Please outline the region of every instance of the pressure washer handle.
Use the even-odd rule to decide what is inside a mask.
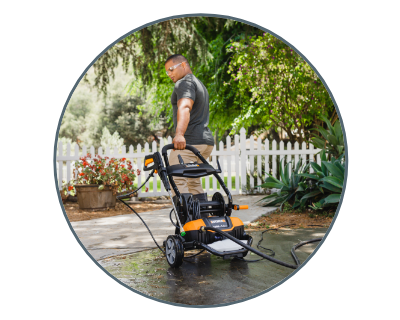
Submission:
[[[153,169],[155,173],[158,173],[163,183],[166,190],[171,190],[166,171],[165,167],[164,167],[162,158],[159,152],[156,152],[153,154],[145,156],[144,171],[147,171]],[[155,164],[149,167],[150,163],[154,163]]]
[[[167,153],[168,150],[173,149],[174,149],[174,144],[167,144],[169,145],[165,145],[162,149],[162,153],[163,155]],[[190,145],[186,144],[185,150],[186,149],[192,151],[196,156],[199,152],[196,148]]]
[[[165,189],[168,191],[171,190],[171,189],[168,178],[167,177],[166,169],[163,167],[162,167],[159,173],[159,175],[161,179]]]
[[[144,166],[143,170],[145,171],[149,171],[153,169],[155,169],[155,173],[157,173],[158,168],[159,170],[159,165],[160,165],[157,158],[154,154],[149,155],[145,156],[144,162]],[[148,166],[153,163],[155,163],[151,166]]]

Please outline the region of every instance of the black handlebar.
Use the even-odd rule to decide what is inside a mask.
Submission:
[[[174,149],[174,144],[169,144],[165,146],[162,149],[162,153],[163,155],[167,153],[168,150],[173,149]],[[186,144],[185,150],[186,149],[192,151],[196,156],[199,152],[196,148],[190,145]]]

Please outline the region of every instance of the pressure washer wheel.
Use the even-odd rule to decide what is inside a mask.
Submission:
[[[170,235],[169,237],[168,235],[165,245],[165,250],[167,261],[170,266],[174,268],[177,268],[183,263],[184,251],[183,245],[181,241],[177,235]]]

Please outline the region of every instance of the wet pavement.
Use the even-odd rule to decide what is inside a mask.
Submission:
[[[209,305],[224,304],[248,298],[264,291],[281,281],[291,274],[294,270],[276,264],[266,260],[250,263],[234,259],[224,260],[205,251],[197,256],[184,261],[181,267],[177,269],[170,268],[163,254],[158,249],[154,249],[131,254],[108,258],[98,261],[104,268],[123,283],[140,292],[158,299],[186,305]],[[275,258],[294,265],[290,251],[293,245],[301,241],[322,237],[326,234],[327,228],[317,228],[315,229],[283,229],[264,233],[264,239],[261,245],[274,251]],[[296,250],[298,258],[302,263],[314,250],[319,243],[311,243]],[[254,249],[261,237],[261,232],[247,232],[254,237],[253,245]],[[245,259],[249,260],[259,258],[254,254],[249,252]],[[199,251],[187,251],[184,255],[191,255]]]
[[[110,256],[133,253],[156,247],[146,228],[136,214],[129,214],[76,222],[72,222],[71,225],[82,243],[94,259],[100,260]],[[169,235],[174,233],[174,228],[171,223],[169,216],[171,208],[139,213],[151,230],[156,241],[160,244]],[[232,215],[242,220],[245,225],[257,219],[262,215],[267,215],[275,211],[277,207],[262,207],[258,201],[266,195],[234,195],[234,203],[248,205],[250,209],[235,211]]]

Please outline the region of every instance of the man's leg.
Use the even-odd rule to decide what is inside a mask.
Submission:
[[[193,178],[173,177],[174,181],[177,186],[180,193],[185,193],[200,194],[204,193],[201,183],[200,178]],[[184,163],[197,162],[202,163],[200,159],[191,151],[186,149],[184,150],[172,150],[169,157],[169,164],[174,165],[179,164],[178,154],[180,154]],[[213,149],[213,146],[205,145],[193,145],[202,155],[207,161]],[[172,191],[173,195],[175,196],[173,189]]]
[[[170,165],[174,165],[179,164],[178,154],[179,156],[180,154],[182,158],[185,163],[190,163],[191,161],[195,162],[197,158],[190,150],[172,150],[168,159]],[[187,183],[188,178],[180,177],[173,177],[173,179],[180,193],[190,193]],[[175,197],[175,193],[172,189],[172,193]]]
[[[204,192],[203,187],[202,189],[201,179],[199,178],[188,178],[187,181],[188,191],[194,195],[199,194],[203,194]],[[207,161],[214,147],[213,146],[205,145],[194,145],[194,146],[201,154]],[[198,163],[202,163],[200,159],[198,157],[194,157],[197,159],[191,161],[197,161]]]

